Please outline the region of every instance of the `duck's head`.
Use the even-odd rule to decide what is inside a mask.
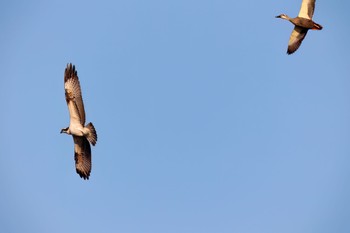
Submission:
[[[288,19],[289,17],[285,14],[281,14],[277,16],[274,17],[277,18]]]

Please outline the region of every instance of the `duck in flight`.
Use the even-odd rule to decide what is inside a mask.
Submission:
[[[294,18],[291,18],[285,14],[282,14],[275,17],[277,18],[281,18],[289,21],[295,25],[294,29],[290,37],[288,45],[287,54],[291,54],[295,52],[300,46],[307,33],[309,29],[314,30],[322,30],[322,26],[314,22],[312,19],[314,13],[315,5],[315,1],[317,0],[302,0],[302,2],[300,10],[298,16]]]
[[[61,129],[61,133],[65,133],[73,136],[74,146],[74,155],[75,159],[76,171],[82,179],[89,179],[90,174],[91,170],[91,150],[90,143],[95,146],[97,139],[97,134],[93,124],[90,122],[85,127],[85,113],[80,85],[77,73],[75,66],[70,63],[66,67],[64,75],[64,81],[65,97],[69,112],[70,116],[70,123],[69,127]]]

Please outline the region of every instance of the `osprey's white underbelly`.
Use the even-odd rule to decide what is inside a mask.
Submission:
[[[71,123],[69,127],[69,130],[72,135],[79,136],[84,136],[84,128],[81,124],[77,124]]]

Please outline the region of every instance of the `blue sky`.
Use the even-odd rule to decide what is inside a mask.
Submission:
[[[0,69],[1,139],[0,156],[0,232],[72,232],[175,233],[238,232],[242,233],[349,232],[350,200],[350,75],[348,38],[350,34],[348,9],[350,4],[344,1],[317,1],[314,21],[324,26],[323,31],[310,31],[299,50],[291,56],[286,55],[287,44],[293,25],[273,17],[283,12],[293,17],[298,13],[301,1],[213,1],[183,0],[171,1],[151,0],[147,1],[129,0],[125,1],[13,1],[0,3]],[[93,168],[89,181],[84,181],[75,173],[73,143],[71,136],[60,134],[60,129],[69,126],[68,110],[64,99],[63,72],[68,62],[75,64],[80,78],[87,117],[96,127],[99,141],[93,149]]]

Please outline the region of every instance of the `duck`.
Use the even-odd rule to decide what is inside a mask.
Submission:
[[[290,21],[291,23],[295,25],[289,40],[287,52],[288,55],[293,54],[300,46],[306,35],[309,29],[310,30],[322,30],[323,28],[321,25],[313,21],[312,18],[314,13],[315,5],[316,0],[302,0],[302,2],[300,10],[298,16],[294,18],[290,18],[289,16],[285,14],[281,14],[275,17]]]
[[[91,159],[91,148],[90,144],[95,146],[97,139],[97,134],[94,126],[91,122],[85,125],[85,111],[82,97],[82,93],[78,76],[75,66],[69,63],[66,68],[64,74],[64,81],[65,97],[69,112],[70,118],[70,123],[68,127],[61,129],[61,133],[72,135],[74,143],[74,157],[75,161],[76,171],[84,180],[89,178],[91,171],[92,164]]]

